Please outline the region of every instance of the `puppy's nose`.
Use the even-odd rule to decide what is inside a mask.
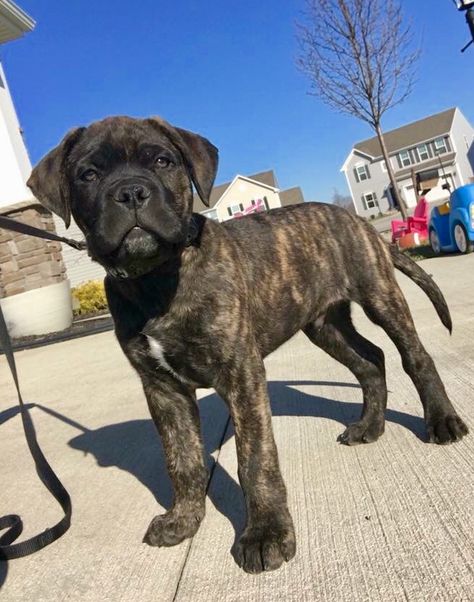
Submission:
[[[150,197],[151,193],[149,189],[145,185],[141,184],[127,184],[119,187],[114,196],[114,199],[118,202],[138,206],[142,204]]]

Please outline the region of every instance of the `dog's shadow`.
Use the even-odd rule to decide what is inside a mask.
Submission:
[[[133,475],[150,490],[162,507],[170,508],[173,498],[172,487],[168,476],[159,438],[151,419],[127,421],[87,431],[68,442],[74,449],[93,454],[100,466],[115,466]],[[208,496],[219,511],[230,520],[237,536],[243,528],[245,519],[245,505],[241,488],[219,463],[215,462],[211,454],[220,448],[233,434],[233,429],[228,417],[226,406],[216,394],[209,394],[199,401],[203,438],[211,476]],[[302,416],[331,419],[345,425],[358,419],[361,412],[361,404],[332,400],[298,391],[293,386],[326,384],[343,387],[361,387],[348,383],[326,383],[310,381],[271,381],[269,385],[273,416]],[[424,440],[424,423],[422,418],[393,410],[387,410],[386,417],[388,421],[399,424],[410,430],[419,438]]]

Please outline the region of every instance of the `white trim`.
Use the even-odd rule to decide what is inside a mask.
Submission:
[[[37,23],[24,11],[13,2],[10,0],[0,0],[0,19],[2,23],[2,27],[7,33],[8,37],[3,38],[0,40],[0,44],[5,43],[20,37],[26,33],[32,31]]]
[[[344,173],[347,183],[352,200],[356,214],[359,215],[360,215],[356,201],[355,202],[355,197],[353,193],[350,181],[348,175],[347,171],[344,171]]]
[[[357,153],[361,155],[371,161],[375,158],[372,156],[357,149],[353,147],[351,151],[340,169],[340,172],[345,172],[346,170],[347,165],[353,156]]]
[[[216,208],[221,202],[238,179],[263,187],[273,192],[278,194],[280,191],[280,189],[260,182],[256,180],[252,180],[252,179],[238,174],[234,178],[225,191],[219,199],[213,206],[212,208]]]

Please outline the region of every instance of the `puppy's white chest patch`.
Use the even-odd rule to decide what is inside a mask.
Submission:
[[[161,343],[156,339],[146,334],[147,340],[149,345],[150,355],[157,360],[158,364],[164,369],[173,375],[174,377],[183,382],[186,382],[186,379],[181,376],[171,367],[167,361],[164,353],[164,349]]]

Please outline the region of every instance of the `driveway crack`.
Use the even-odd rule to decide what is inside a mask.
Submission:
[[[227,418],[222,434],[222,436],[219,442],[217,454],[215,458],[209,471],[209,478],[207,483],[206,492],[206,499],[210,487],[211,481],[214,475],[215,469],[219,461],[220,456],[223,444],[226,439],[226,435],[231,426],[230,421],[230,414]],[[190,542],[184,559],[178,579],[175,592],[171,602],[176,602],[178,596],[182,579],[183,574],[187,564],[188,560],[194,541],[194,536]]]

